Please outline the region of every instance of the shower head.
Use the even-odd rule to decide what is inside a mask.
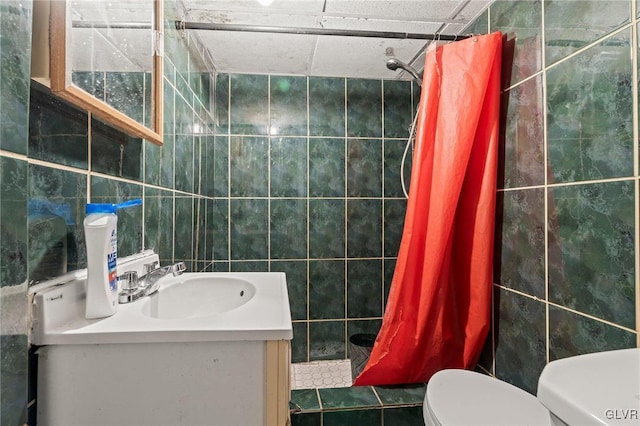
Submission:
[[[397,69],[401,69],[407,72],[412,76],[419,86],[421,86],[421,82],[422,78],[414,68],[407,64],[401,61],[396,58],[391,58],[386,62],[386,66],[389,70],[396,71]]]

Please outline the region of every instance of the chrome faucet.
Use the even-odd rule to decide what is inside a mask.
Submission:
[[[175,276],[179,276],[186,270],[186,266],[184,262],[180,262],[160,268],[158,262],[153,262],[145,265],[145,275],[140,279],[138,279],[137,272],[133,271],[126,272],[117,278],[122,282],[122,290],[119,295],[119,303],[123,304],[132,302],[142,297],[150,295],[156,292],[160,286],[160,279],[169,274]]]

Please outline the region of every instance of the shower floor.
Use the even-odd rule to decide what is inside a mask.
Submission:
[[[335,388],[350,387],[352,383],[351,372],[351,364],[350,360],[328,360],[324,361],[316,361],[304,363],[297,363],[291,364],[291,390],[322,388]]]

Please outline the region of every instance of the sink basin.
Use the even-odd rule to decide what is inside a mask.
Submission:
[[[195,318],[219,314],[239,307],[250,301],[256,295],[256,287],[247,280],[229,277],[222,277],[215,279],[208,277],[201,277],[196,274],[188,274],[186,278],[182,275],[178,277],[167,277],[172,282],[164,283],[158,291],[149,297],[143,299],[141,311],[143,314],[153,318],[168,319]]]

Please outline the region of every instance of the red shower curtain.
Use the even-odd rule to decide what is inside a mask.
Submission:
[[[430,50],[426,57],[415,149],[413,156],[410,190],[402,239],[383,322],[367,364],[353,385],[378,385],[425,382],[437,371],[447,368],[474,368],[490,327],[497,150],[499,123],[499,97],[502,33],[497,33],[470,38]]]

